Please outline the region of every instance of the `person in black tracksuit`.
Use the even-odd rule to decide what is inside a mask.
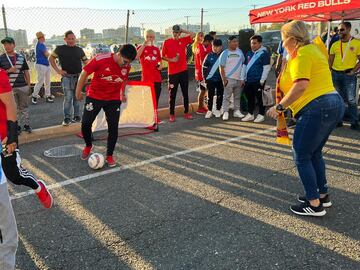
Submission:
[[[209,96],[208,105],[208,111],[205,116],[205,118],[210,118],[214,115],[216,117],[221,117],[221,108],[223,99],[224,89],[222,80],[219,69],[219,62],[220,64],[219,58],[222,51],[222,41],[219,39],[217,39],[212,42],[212,50],[213,52],[207,55],[204,60],[203,67],[203,76],[204,76],[208,91],[208,98]],[[216,102],[216,109],[214,110],[213,106],[213,102],[215,94],[217,95]]]

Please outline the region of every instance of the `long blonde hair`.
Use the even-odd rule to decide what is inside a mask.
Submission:
[[[305,23],[302,21],[294,20],[282,26],[281,30],[281,34],[282,34],[284,39],[293,38],[297,41],[297,46],[298,48],[302,46],[306,45],[310,43],[310,36]]]
[[[193,44],[192,45],[192,52],[195,54],[198,44],[201,44],[200,37],[200,35],[204,36],[204,33],[202,32],[198,32],[195,37],[194,40]]]

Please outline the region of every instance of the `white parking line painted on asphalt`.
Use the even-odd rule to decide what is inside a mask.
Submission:
[[[111,169],[98,172],[74,178],[66,180],[53,184],[47,186],[50,190],[70,185],[72,184],[89,180],[99,177],[122,171],[139,167],[149,164],[180,156],[204,150],[218,146],[245,139],[259,135],[269,133],[275,130],[275,128],[265,129],[265,130],[236,137],[231,138],[221,141],[219,141],[201,146],[185,150],[162,156],[153,158],[132,164],[122,166]],[[14,200],[28,196],[34,194],[33,190],[17,193],[12,195],[10,199]]]

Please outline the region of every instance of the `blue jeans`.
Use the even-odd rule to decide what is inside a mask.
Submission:
[[[332,72],[332,77],[334,85],[336,89],[343,99],[348,105],[348,113],[350,117],[350,123],[354,125],[358,124],[358,115],[356,91],[356,85],[357,79],[355,75],[350,76],[344,73],[333,71]]]
[[[75,92],[77,81],[77,77],[73,76],[75,77],[63,77],[61,81],[62,86],[64,94],[64,100],[63,104],[64,118],[68,118],[71,119],[71,110],[73,106],[74,113],[74,117],[79,117],[80,115],[80,105],[75,96]]]
[[[294,133],[293,144],[294,159],[297,167],[298,172],[305,190],[307,200],[318,199],[320,194],[326,194],[328,190],[325,169],[325,163],[323,157],[322,150],[330,135],[330,134],[343,117],[345,109],[342,99],[337,93],[320,96],[308,104],[296,115],[297,121]]]

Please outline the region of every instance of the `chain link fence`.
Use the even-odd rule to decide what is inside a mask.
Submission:
[[[172,35],[171,26],[178,23],[183,28],[195,32],[204,32],[215,31],[220,35],[238,34],[240,29],[249,28],[248,21],[249,6],[235,8],[199,9],[172,9],[150,10],[137,10],[70,8],[48,8],[44,7],[24,8],[3,8],[3,16],[4,28],[0,28],[0,38],[11,36],[15,39],[18,51],[23,52],[28,60],[31,71],[32,82],[36,80],[36,75],[34,65],[35,58],[34,47],[36,43],[35,32],[42,31],[46,36],[46,44],[50,52],[58,45],[63,44],[64,33],[68,30],[74,31],[78,40],[78,45],[83,48],[88,58],[93,57],[96,53],[109,51],[124,43],[128,42],[135,45],[143,43],[143,34],[146,29],[153,29],[156,33],[156,45],[161,47],[164,40]],[[139,63],[134,63],[132,71],[140,71]],[[59,77],[53,72],[51,81],[59,81]]]

